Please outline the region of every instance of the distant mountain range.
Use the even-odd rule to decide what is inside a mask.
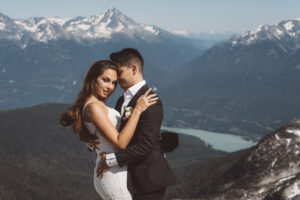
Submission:
[[[171,104],[175,106],[165,113],[172,115],[166,119],[170,120],[170,125],[200,128],[247,135],[255,133],[259,136],[275,129],[287,123],[294,118],[300,116],[299,112],[300,108],[300,87],[299,83],[300,77],[300,21],[296,20],[288,20],[271,26],[265,25],[241,35],[234,36],[229,40],[217,44],[213,47],[178,71],[179,76],[175,77],[176,81],[165,91],[167,100]],[[177,119],[177,125],[173,123]]]
[[[22,20],[17,20],[11,19],[5,15],[1,15],[1,32],[0,39],[6,39],[17,40],[25,44],[22,48],[26,48],[26,43],[29,39],[35,40],[41,42],[47,42],[60,39],[73,39],[79,41],[89,39],[93,40],[98,39],[107,40],[112,38],[117,34],[124,34],[129,37],[152,40],[157,39],[157,35],[169,34],[169,33],[157,27],[142,24],[138,24],[114,8],[106,10],[106,12],[98,16],[84,17],[78,17],[70,19],[65,19],[57,17],[38,17]]]
[[[138,24],[115,8],[111,8],[104,13],[99,15],[95,15],[88,17],[77,17],[69,19],[66,19],[58,17],[35,17],[23,20],[17,19],[12,19],[0,13],[0,39],[8,39],[17,41],[22,44],[22,48],[25,48],[29,40],[33,40],[46,43],[50,41],[62,39],[81,41],[91,40],[92,44],[97,39],[105,41],[116,38],[121,35],[126,35],[126,36],[136,40],[137,38],[149,41],[157,40],[162,37],[171,37],[175,38],[179,35],[185,35],[196,40],[191,40],[195,43],[196,41],[201,45],[210,45],[209,41],[214,41],[211,43],[229,38],[230,36],[234,35],[234,32],[219,33],[217,32],[194,33],[182,34],[177,31],[168,31],[153,25]]]
[[[127,47],[137,48],[145,58],[145,77],[149,85],[158,89],[158,93],[163,100],[165,111],[164,125],[176,127],[195,128],[240,135],[253,139],[258,139],[267,133],[287,123],[299,115],[300,103],[299,88],[300,68],[300,20],[283,21],[274,25],[264,25],[240,35],[236,35],[211,47],[207,41],[197,40],[179,36],[156,26],[137,23],[113,7],[102,14],[95,16],[66,19],[55,17],[37,17],[23,20],[17,19],[12,19],[0,13],[0,110],[6,110],[25,107],[48,102],[56,102],[71,103],[80,88],[82,79],[87,69],[95,60],[107,58],[111,52]],[[117,97],[122,94],[119,89],[108,103],[113,106]]]
[[[89,66],[96,60],[108,58],[111,52],[118,51],[126,47],[133,47],[139,49],[145,60],[145,76],[150,86],[164,85],[172,80],[166,80],[165,77],[173,73],[173,69],[183,64],[196,57],[207,48],[203,41],[203,46],[201,45],[202,41],[189,39],[175,35],[158,27],[141,24],[135,22],[120,12],[116,9],[108,9],[106,12],[98,16],[84,17],[79,17],[71,19],[64,19],[56,17],[39,17],[22,20],[14,20],[0,13],[0,86],[1,92],[0,109],[4,110],[34,105],[39,103],[52,102],[72,102],[81,85],[81,81]]]
[[[217,43],[226,40],[230,39],[233,35],[237,35],[241,33],[231,31],[225,32],[210,31],[206,32],[201,32],[197,33],[193,32],[190,33],[188,32],[184,34],[181,34],[189,38],[205,40],[206,41],[215,41]]]

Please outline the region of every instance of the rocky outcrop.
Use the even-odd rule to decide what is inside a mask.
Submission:
[[[300,120],[296,120],[285,126],[265,136],[252,151],[250,151],[248,155],[243,157],[229,170],[219,179],[219,185],[216,181],[214,185],[219,188],[217,194],[209,199],[220,200],[293,200],[300,199]]]

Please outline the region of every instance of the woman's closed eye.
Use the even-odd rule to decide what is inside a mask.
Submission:
[[[116,86],[117,86],[118,82],[119,81],[113,81],[112,83]]]

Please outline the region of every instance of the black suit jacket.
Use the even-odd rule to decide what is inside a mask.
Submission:
[[[128,188],[133,195],[146,193],[166,187],[167,185],[176,183],[176,177],[166,160],[160,148],[160,132],[163,116],[163,112],[162,103],[159,99],[155,104],[151,106],[141,114],[140,118],[133,137],[125,150],[121,150],[115,153],[119,166],[128,165]],[[140,89],[132,99],[127,106],[134,108],[139,97],[145,93],[149,88],[145,85]],[[116,106],[116,110],[121,111],[121,107],[124,101],[123,96],[118,99]],[[120,130],[123,128],[128,120],[122,118]]]

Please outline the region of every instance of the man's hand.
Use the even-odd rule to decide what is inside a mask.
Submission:
[[[99,147],[96,145],[100,144],[99,140],[97,139],[99,139],[96,135],[92,134],[91,134],[87,131],[85,127],[83,127],[83,132],[85,133],[80,135],[80,140],[86,143],[86,144],[89,148],[90,149],[95,150],[95,149],[99,150]]]
[[[108,171],[110,167],[106,164],[106,153],[101,153],[100,155],[102,156],[101,160],[98,163],[97,172],[96,170],[97,176],[98,178],[101,174],[101,179],[103,178],[104,174]]]
[[[96,146],[99,144],[100,144],[100,142],[93,140],[88,140],[84,142],[88,145],[88,146],[94,150],[96,149],[98,150],[100,149]]]

